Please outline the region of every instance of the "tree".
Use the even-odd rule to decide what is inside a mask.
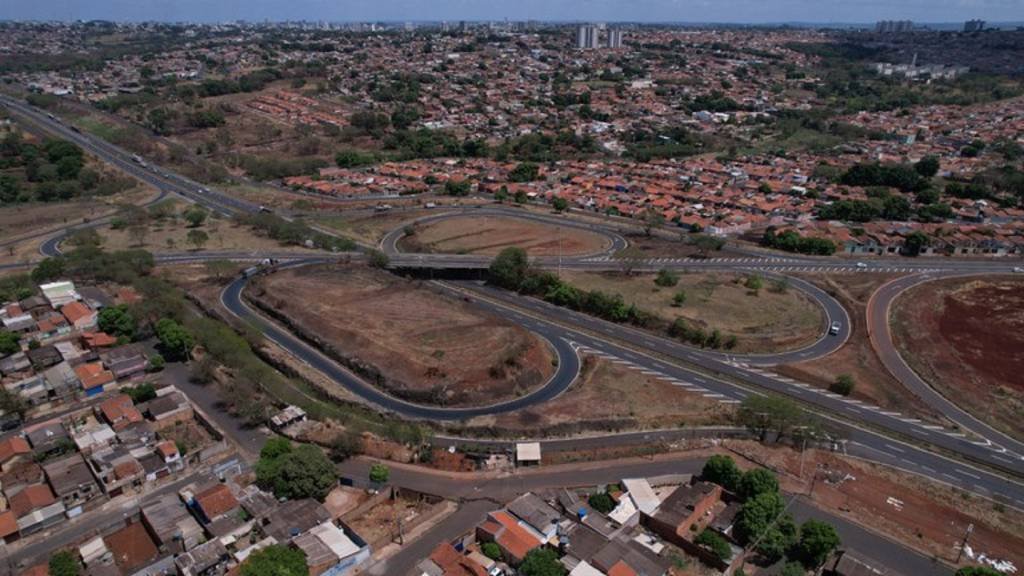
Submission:
[[[81,572],[81,566],[73,553],[67,550],[63,550],[53,554],[50,558],[48,566],[48,572],[49,576],[78,576]]]
[[[467,180],[448,180],[445,184],[444,190],[445,194],[452,196],[468,196],[471,191],[471,183]]]
[[[992,568],[985,566],[969,566],[958,569],[954,576],[1004,576],[1004,574]]]
[[[724,239],[704,234],[700,234],[691,238],[691,244],[698,249],[700,256],[706,256],[711,251],[720,251],[725,244]]]
[[[521,183],[524,182],[530,182],[539,179],[539,168],[537,164],[530,162],[524,162],[517,165],[509,174],[509,181]]]
[[[723,562],[727,563],[732,556],[732,549],[724,538],[709,529],[705,528],[694,540],[695,543],[706,547],[710,550]]]
[[[369,473],[369,477],[370,481],[378,485],[387,483],[390,474],[389,469],[386,465],[376,463],[371,465]]]
[[[6,330],[0,330],[0,356],[6,356],[17,352],[21,349],[19,336]]]
[[[162,353],[164,357],[173,361],[183,360],[187,359],[194,344],[193,336],[182,326],[172,319],[168,318],[163,318],[157,322],[154,328],[161,347]]]
[[[112,336],[119,338],[124,338],[130,340],[135,337],[137,323],[135,318],[130,312],[127,305],[123,304],[102,309],[98,315],[98,326],[100,330]]]
[[[663,214],[652,206],[647,206],[640,215],[644,232],[645,235],[650,236],[653,229],[661,227],[664,223],[665,219]]]
[[[284,438],[285,442],[267,442],[261,451],[260,458],[255,467],[257,483],[265,489],[271,490],[276,496],[290,499],[313,498],[321,501],[334,486],[337,478],[334,466],[321,449],[313,445],[305,444],[294,447]]]
[[[776,432],[776,442],[790,432],[794,426],[798,425],[807,419],[802,410],[791,400],[777,396],[769,396],[751,395],[742,402],[737,414],[737,420],[758,436],[762,442],[766,440],[768,431]]]
[[[611,497],[605,492],[599,492],[589,496],[588,500],[588,504],[593,508],[599,512],[606,514],[610,513],[615,507],[615,503]]]
[[[387,268],[390,261],[388,256],[384,252],[373,249],[367,250],[367,257],[368,263],[371,267],[381,269]]]
[[[42,283],[55,280],[65,275],[66,269],[66,259],[60,256],[55,257],[48,257],[42,260],[32,271],[31,276],[33,281],[37,283]]]
[[[804,576],[806,572],[802,565],[797,562],[789,562],[785,564],[779,573],[779,576]]]
[[[798,529],[792,517],[788,514],[784,514],[762,535],[755,550],[769,563],[774,563],[781,559],[798,541]]]
[[[756,294],[763,286],[763,280],[761,276],[756,274],[751,275],[747,276],[744,282],[744,286]]]
[[[526,278],[529,268],[529,263],[526,251],[518,247],[509,247],[502,250],[491,263],[488,270],[489,277],[494,284],[510,290],[518,290]]]
[[[759,495],[745,502],[737,514],[735,526],[735,535],[740,542],[746,544],[751,543],[766,531],[772,523],[784,509],[785,505],[780,495],[776,492],[767,492]]]
[[[929,242],[929,239],[927,235],[920,231],[914,231],[907,236],[904,242],[903,251],[906,254],[910,256],[918,256],[924,248],[928,246]]]
[[[706,461],[701,474],[701,478],[707,481],[718,484],[730,491],[736,491],[742,474],[731,457],[727,455],[713,455]]]
[[[801,524],[799,541],[796,548],[797,553],[802,563],[809,568],[815,568],[821,565],[827,558],[840,544],[840,539],[833,526],[824,522],[812,519]]]
[[[940,168],[940,163],[938,158],[932,154],[924,157],[914,165],[915,171],[923,177],[928,178],[934,177],[938,172]]]
[[[218,280],[221,280],[234,274],[239,266],[229,260],[212,260],[206,262],[205,267],[207,273],[213,276]]]
[[[331,459],[336,462],[341,462],[361,453],[363,449],[362,441],[362,437],[358,434],[349,430],[346,430],[336,435],[332,441],[329,454]]]
[[[204,230],[194,229],[189,230],[186,236],[186,240],[198,250],[200,250],[209,240],[209,236]]]
[[[848,374],[842,374],[837,376],[834,382],[829,388],[830,391],[843,396],[849,396],[852,392],[855,386],[855,382],[852,376]]]
[[[552,549],[544,547],[539,547],[529,551],[519,567],[519,573],[523,576],[565,576],[567,572],[566,568],[559,562],[557,553]]]
[[[679,278],[677,274],[665,268],[661,268],[658,272],[654,281],[655,284],[661,287],[672,287],[678,284]]]
[[[740,478],[738,482],[736,491],[742,499],[747,500],[757,497],[759,495],[767,493],[777,493],[779,489],[778,480],[772,472],[763,468],[755,468],[744,473]]]
[[[685,290],[679,290],[673,295],[672,306],[675,307],[680,307],[684,305],[686,301],[687,297]]]
[[[149,360],[148,371],[153,372],[158,372],[163,370],[166,364],[166,360],[161,354],[155,354],[151,356],[150,355]]]
[[[29,407],[26,401],[18,393],[10,391],[5,388],[0,388],[0,411],[6,414],[16,414],[20,417],[23,418]]]
[[[481,551],[484,555],[492,560],[498,561],[502,560],[502,553],[500,547],[494,542],[484,542],[481,546]]]
[[[181,214],[188,224],[189,227],[194,228],[201,226],[206,220],[209,214],[207,210],[201,206],[193,204]]]
[[[556,196],[552,198],[551,203],[555,211],[560,213],[565,211],[569,207],[568,201],[561,197]]]
[[[139,404],[156,398],[157,396],[154,385],[150,383],[143,383],[137,386],[124,388],[124,392],[131,398],[134,404]]]
[[[309,570],[307,566],[305,553],[300,549],[278,544],[273,544],[250,554],[240,567],[241,576],[308,576]]]

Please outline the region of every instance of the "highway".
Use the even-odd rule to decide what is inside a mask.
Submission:
[[[579,367],[577,348],[601,355],[723,402],[735,403],[752,394],[768,391],[790,396],[827,416],[846,435],[850,451],[970,490],[997,497],[1012,506],[1024,509],[1024,487],[1001,475],[923,449],[931,446],[1014,476],[1024,476],[1024,459],[1001,446],[1003,438],[981,431],[985,439],[977,440],[888,411],[777,376],[768,370],[779,358],[723,355],[691,348],[617,325],[604,326],[601,321],[487,287],[461,283],[444,285],[445,289],[468,293],[482,308],[520,323],[549,341],[561,359],[555,377],[544,387],[516,400],[488,407],[451,409],[410,404],[386,395],[351,374],[303,342],[246,307],[240,296],[246,280],[240,277],[224,291],[224,305],[243,318],[258,320],[269,338],[373,404],[403,416],[434,419],[456,419],[521,407],[553,398],[569,387]],[[768,274],[902,271],[932,274],[1011,273],[1016,261],[971,261],[941,258],[873,258],[860,264],[838,259],[797,256],[744,255],[736,257],[647,259],[628,263],[634,271],[663,269],[752,271]],[[201,186],[174,174],[132,161],[126,152],[95,138],[75,132],[21,103],[0,97],[13,114],[28,118],[164,192],[177,194],[226,214],[257,211],[259,207],[214,191],[200,192]],[[392,253],[394,267],[485,268],[490,259],[465,255],[421,255]],[[536,258],[538,265],[589,270],[620,269],[624,264],[607,253],[579,258]],[[846,337],[822,338],[809,349],[793,351],[787,361],[797,361],[833,351]],[[814,296],[814,287],[792,282],[825,307],[828,318],[847,318],[841,308],[829,310],[829,299]],[[232,257],[228,254],[170,255],[178,261]],[[293,266],[323,260],[316,258],[292,259]],[[237,258],[258,259],[265,255],[235,253]],[[55,254],[59,244],[56,239],[43,248]],[[397,236],[392,236],[391,246],[397,251]]]

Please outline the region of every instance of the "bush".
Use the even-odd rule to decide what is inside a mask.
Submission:
[[[487,557],[495,561],[502,561],[502,553],[500,547],[494,542],[484,542],[481,546],[481,552]]]
[[[610,513],[615,507],[615,502],[606,492],[599,492],[589,496],[588,500],[588,504],[593,508],[599,512],[606,514]]]
[[[663,287],[672,287],[678,284],[679,278],[677,274],[663,267],[658,273],[654,281],[656,285]]]
[[[855,388],[855,382],[852,376],[848,374],[840,374],[829,388],[830,391],[843,396],[849,396]]]
[[[687,297],[686,292],[682,290],[678,290],[673,296],[672,305],[674,307],[680,307],[684,305],[686,301]]]
[[[159,354],[155,354],[149,357],[148,371],[153,372],[157,372],[161,371],[165,368],[166,362],[165,358]]]
[[[50,558],[48,568],[48,576],[78,576],[81,572],[81,567],[75,555],[69,551],[64,550],[54,553]]]
[[[369,473],[369,480],[376,484],[384,484],[388,482],[389,476],[389,470],[387,466],[382,464],[372,464]]]

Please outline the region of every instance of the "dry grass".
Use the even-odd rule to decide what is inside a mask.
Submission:
[[[780,292],[769,289],[771,282],[766,279],[764,287],[755,295],[743,285],[744,276],[728,273],[679,274],[679,283],[673,287],[659,287],[654,282],[655,274],[639,274],[627,275],[623,273],[570,271],[563,273],[564,279],[578,288],[621,294],[626,301],[669,322],[679,316],[708,329],[719,329],[723,334],[736,334],[738,341],[736,352],[764,352],[795,348],[814,340],[822,329],[823,315],[819,307],[796,290],[790,289]],[[686,302],[680,307],[672,307],[674,295],[680,291],[686,292]]]
[[[131,248],[143,248],[153,252],[177,252],[197,249],[188,240],[187,236],[190,230],[183,220],[171,220],[152,222],[141,243],[127,229],[115,230],[108,226],[101,228],[100,232],[104,240],[104,247],[109,250],[121,250]],[[283,245],[269,238],[255,234],[249,227],[240,225],[228,220],[208,218],[206,222],[197,229],[207,233],[209,239],[202,249],[206,250],[296,252],[309,251],[305,248],[293,245]]]
[[[505,248],[514,246],[523,248],[532,256],[580,255],[597,253],[609,246],[609,240],[598,234],[583,230],[511,217],[467,215],[415,226],[415,233],[402,239],[402,243],[407,251],[415,252],[495,255]]]
[[[730,422],[733,411],[729,406],[654,377],[595,356],[584,356],[580,376],[570,389],[557,398],[540,406],[508,414],[476,418],[469,422],[469,426],[494,426],[505,429],[529,431],[536,434],[540,430],[571,426],[582,430],[591,428],[642,429],[722,424]]]
[[[17,204],[0,208],[0,240],[12,240],[28,235],[48,231],[58,231],[69,225],[99,218],[114,213],[118,204],[131,204],[141,202],[154,193],[139,186],[128,191],[110,196],[82,199],[64,202]]]
[[[284,271],[260,279],[249,293],[263,304],[288,318],[299,330],[320,340],[323,344],[391,393],[415,401],[454,405],[488,404],[523,395],[545,382],[554,373],[554,354],[546,343],[519,326],[486,313],[471,304],[433,292],[420,283],[361,266],[311,267]]]
[[[869,274],[847,274],[843,275],[832,275],[827,278],[810,275],[804,277],[829,292],[842,303],[850,315],[852,333],[847,343],[839,350],[825,358],[781,367],[776,371],[787,376],[826,388],[831,385],[839,374],[850,374],[855,382],[854,398],[870,401],[884,408],[893,409],[937,422],[938,416],[889,374],[878,358],[867,336],[866,319],[866,305],[872,293],[894,277]]]

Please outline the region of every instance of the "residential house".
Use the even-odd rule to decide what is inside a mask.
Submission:
[[[104,491],[109,497],[114,497],[140,486],[144,479],[144,470],[138,460],[123,447],[114,445],[96,449],[91,454],[88,461],[94,474],[99,481]]]
[[[239,504],[237,499],[226,484],[218,483],[194,495],[192,502],[192,507],[203,524],[207,524],[237,508]]]
[[[231,557],[226,548],[219,539],[214,539],[199,545],[187,552],[178,556],[174,560],[179,576],[208,576],[216,574],[223,574]]]
[[[204,538],[202,528],[178,497],[173,494],[165,494],[154,502],[142,508],[141,514],[143,523],[162,552],[179,553],[190,550],[199,544]]]
[[[722,487],[708,482],[700,481],[690,485],[679,486],[663,500],[653,513],[642,513],[641,522],[664,539],[677,545],[684,546],[681,542],[689,543],[690,528],[711,510],[721,499]]]
[[[83,457],[79,454],[73,454],[66,457],[50,461],[44,464],[43,468],[48,482],[55,495],[63,501],[66,515],[70,518],[76,516],[85,510],[90,503],[96,501],[102,493],[95,481]]]
[[[493,541],[498,545],[506,559],[513,565],[519,565],[530,551],[542,545],[541,535],[525,527],[514,517],[506,511],[500,510],[488,514],[487,520],[477,527],[477,537],[482,541]]]
[[[41,457],[54,453],[68,451],[71,444],[70,438],[62,423],[55,419],[32,425],[24,429],[24,434],[31,445],[35,454]]]
[[[81,302],[75,301],[64,305],[60,310],[69,323],[77,330],[92,330],[96,328],[97,322],[97,313]]]
[[[171,388],[171,392],[162,394],[138,408],[149,416],[158,431],[179,422],[187,422],[193,419],[194,413],[192,406],[184,394],[171,387],[166,388]]]
[[[143,348],[136,343],[107,350],[101,353],[101,359],[118,380],[128,380],[140,378],[144,375],[148,360]]]
[[[369,547],[360,538],[352,537],[332,522],[328,521],[318,525],[293,539],[293,544],[305,554],[310,576],[346,576],[371,557]]]
[[[116,431],[122,430],[131,424],[145,421],[143,415],[135,406],[131,398],[126,394],[119,394],[100,403],[97,407],[97,411],[110,426]]]
[[[58,364],[64,360],[58,350],[52,344],[34,349],[29,349],[26,353],[30,362],[32,367],[38,372],[50,367]]]
[[[18,529],[22,537],[41,531],[60,522],[64,519],[64,506],[62,501],[56,499],[47,484],[36,484],[25,487],[13,494],[7,494],[10,508],[17,519]]]
[[[261,531],[279,542],[286,542],[318,525],[331,520],[331,515],[323,505],[312,499],[301,499],[299,500],[292,500],[281,503],[268,515],[257,518]]]
[[[417,569],[422,575],[429,576],[488,576],[487,570],[468,556],[461,554],[449,542],[443,542],[434,549],[428,558],[422,561],[417,565]]]
[[[0,440],[0,471],[6,472],[14,468],[16,464],[31,458],[32,449],[26,440],[19,436],[10,436]]]
[[[87,397],[97,396],[103,392],[106,385],[115,381],[115,376],[111,371],[104,369],[103,364],[99,362],[82,364],[74,368],[76,374],[81,382],[81,386]]]
[[[41,285],[39,287],[42,292],[45,299],[53,309],[58,309],[64,306],[80,299],[80,296],[76,290],[72,281],[58,281]]]

